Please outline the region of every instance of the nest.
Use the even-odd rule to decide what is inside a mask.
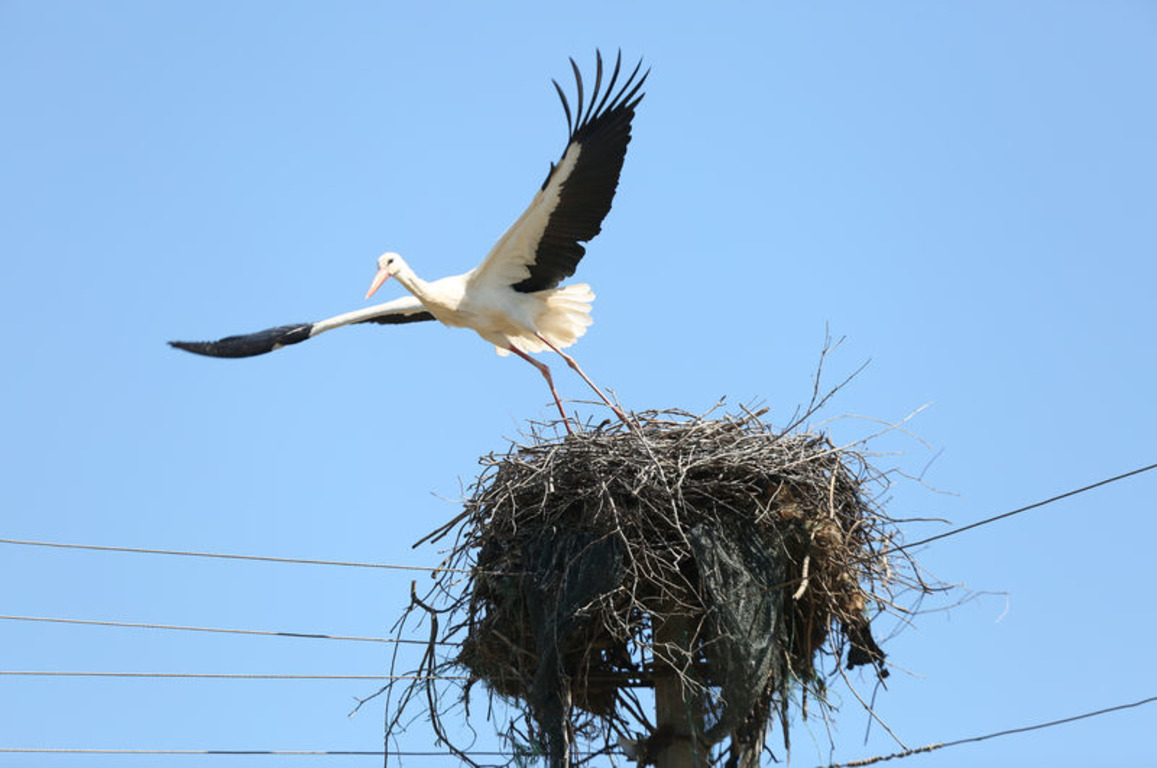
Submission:
[[[522,708],[511,727],[525,748],[548,755],[553,766],[571,761],[576,737],[603,745],[588,755],[622,747],[644,764],[677,738],[691,739],[703,755],[726,742],[729,766],[757,766],[770,724],[779,719],[786,745],[789,701],[827,705],[823,656],[836,660],[832,670],[866,664],[885,677],[884,654],[872,636],[870,620],[889,605],[898,580],[888,553],[895,527],[872,500],[885,480],[858,452],[838,448],[824,433],[778,433],[746,410],[740,415],[709,419],[671,411],[636,415],[636,423],[517,445],[504,455],[491,455],[458,521],[457,539],[431,598],[413,601],[434,619],[431,639],[459,647],[456,656],[435,663],[432,646],[420,671],[427,675],[466,672],[465,698],[476,680]],[[676,728],[653,726],[638,691],[675,684],[685,714]],[[441,738],[436,701],[430,697],[431,715]]]

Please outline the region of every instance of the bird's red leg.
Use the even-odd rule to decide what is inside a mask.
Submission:
[[[630,427],[631,423],[621,409],[608,398],[602,391],[585,373],[572,357],[553,344],[541,335],[535,334],[539,339],[554,351],[564,358],[569,366],[583,378],[583,379],[612,411],[618,416],[623,423]]]
[[[567,431],[568,435],[574,435],[568,418],[554,385],[551,373],[549,367],[545,364],[535,359],[511,344],[508,349],[537,368],[546,380],[559,411],[562,417],[563,423]]]

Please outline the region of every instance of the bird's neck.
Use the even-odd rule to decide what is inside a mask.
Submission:
[[[419,277],[406,265],[395,273],[394,278],[409,292],[425,304],[428,304],[432,297],[429,287],[429,283]]]

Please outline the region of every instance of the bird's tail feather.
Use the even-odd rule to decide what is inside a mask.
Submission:
[[[544,299],[543,309],[535,319],[538,333],[560,349],[574,344],[586,331],[593,321],[591,317],[592,305],[595,295],[588,284],[581,283],[542,291],[533,295],[541,295]],[[549,349],[536,336],[528,335],[511,340],[522,350],[529,353],[541,352]],[[496,351],[501,355],[507,355],[508,351],[499,347]]]

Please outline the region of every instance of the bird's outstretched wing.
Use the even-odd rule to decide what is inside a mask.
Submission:
[[[528,293],[555,287],[574,272],[585,251],[583,244],[600,233],[602,221],[610,210],[631,135],[631,122],[643,95],[640,91],[650,70],[639,76],[641,61],[615,92],[621,68],[621,51],[606,88],[602,90],[603,60],[596,50],[596,74],[594,88],[588,101],[584,101],[584,85],[578,66],[571,58],[577,91],[577,108],[573,114],[563,89],[552,79],[567,117],[569,142],[557,164],[552,164],[545,181],[527,209],[497,242],[483,262],[469,274],[472,281],[492,281]]]
[[[416,298],[408,296],[393,301],[336,316],[319,322],[284,325],[253,333],[226,337],[216,341],[187,342],[170,340],[169,345],[182,350],[211,357],[236,358],[254,356],[270,352],[306,340],[326,331],[347,325],[362,323],[399,324],[427,321],[435,319]]]

